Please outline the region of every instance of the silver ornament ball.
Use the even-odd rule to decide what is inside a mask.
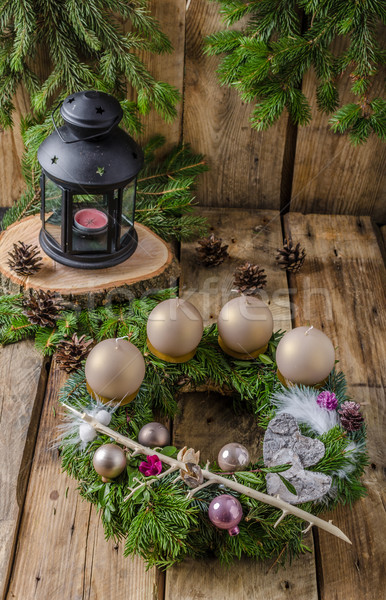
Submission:
[[[143,445],[149,447],[161,447],[169,445],[170,441],[170,435],[168,430],[165,426],[160,423],[156,422],[152,422],[143,426],[139,432],[138,437],[138,442]]]
[[[97,449],[93,458],[93,465],[97,473],[101,475],[103,482],[118,477],[126,467],[126,456],[122,448],[114,444],[104,444]]]
[[[249,452],[246,447],[238,443],[229,443],[222,447],[218,455],[218,463],[221,470],[226,472],[228,471],[232,472],[242,470],[249,464],[250,460]]]
[[[96,439],[97,435],[97,433],[95,429],[90,425],[86,423],[82,423],[79,427],[79,435],[81,440],[86,443],[91,442]]]
[[[106,426],[108,426],[110,424],[112,416],[111,415],[108,411],[104,410],[100,410],[96,415],[95,418],[98,422]]]

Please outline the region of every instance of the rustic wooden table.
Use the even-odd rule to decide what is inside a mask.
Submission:
[[[267,295],[274,317],[276,329],[310,323],[326,332],[334,342],[341,367],[346,373],[352,395],[362,404],[367,420],[370,464],[365,476],[368,495],[352,507],[342,507],[326,518],[331,518],[353,541],[352,547],[322,531],[311,531],[307,541],[314,551],[297,560],[285,569],[276,570],[271,563],[258,564],[244,559],[226,571],[215,560],[187,561],[165,573],[152,569],[147,572],[141,559],[123,559],[121,548],[105,540],[96,510],[77,496],[76,483],[61,472],[58,452],[50,449],[62,412],[56,397],[67,376],[37,352],[30,341],[1,348],[0,429],[0,594],[8,600],[162,600],[381,600],[384,592],[385,513],[382,498],[384,476],[383,449],[385,404],[384,393],[386,325],[384,298],[385,271],[375,230],[368,217],[286,214],[282,225],[278,211],[208,209],[204,211],[215,233],[229,243],[231,259],[215,270],[204,270],[193,261],[195,244],[183,244],[181,251],[180,293],[191,300],[201,311],[207,323],[212,322],[230,295],[234,266],[245,260],[256,262],[265,267],[268,276]],[[248,446],[256,456],[260,450],[260,432],[247,416],[234,416],[230,399],[207,393],[188,393],[181,399],[181,412],[172,425],[175,446],[187,444],[202,451],[203,458],[213,458],[225,441],[239,441]],[[288,277],[275,266],[275,249],[282,244],[283,234],[301,242],[307,248],[307,260],[301,273]]]

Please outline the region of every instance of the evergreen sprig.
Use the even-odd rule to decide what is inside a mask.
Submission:
[[[293,122],[300,125],[307,125],[311,119],[311,110],[309,101],[301,90],[302,79],[307,71],[312,68],[317,76],[316,104],[319,110],[328,114],[334,113],[329,122],[334,132],[348,133],[350,141],[355,145],[364,143],[372,132],[382,139],[386,139],[386,100],[372,95],[371,88],[376,77],[381,77],[380,68],[385,62],[385,52],[380,46],[377,26],[379,21],[385,22],[385,10],[382,2],[345,0],[274,0],[216,0],[220,5],[220,12],[228,28],[243,19],[242,30],[221,30],[206,38],[205,51],[208,55],[224,55],[217,70],[221,84],[231,86],[237,89],[243,101],[256,103],[251,118],[252,127],[262,131],[274,124],[286,108]],[[351,92],[358,100],[339,107],[338,80],[344,76],[349,76],[351,84]],[[338,55],[333,43],[338,36],[346,38],[347,44]]]
[[[196,387],[207,384],[226,389],[235,394],[235,402],[247,403],[251,410],[258,410],[266,404],[271,393],[279,385],[275,376],[274,353],[283,332],[277,332],[273,334],[267,353],[252,361],[238,361],[227,356],[220,349],[217,342],[218,334],[216,324],[206,328],[194,358],[188,362],[177,365],[163,361],[149,353],[146,340],[146,326],[149,314],[159,302],[175,295],[176,290],[168,289],[120,304],[99,307],[93,310],[62,310],[53,328],[38,328],[30,323],[23,313],[23,299],[22,295],[0,297],[0,344],[8,344],[34,336],[36,347],[45,355],[52,355],[62,340],[68,339],[75,333],[79,336],[85,335],[98,341],[104,339],[126,336],[144,353],[147,366],[146,375],[138,396],[141,402],[150,395],[154,406],[170,416],[174,415],[177,409],[176,390],[187,386]]]
[[[186,240],[202,236],[206,233],[207,228],[206,219],[194,213],[194,193],[197,177],[207,170],[207,165],[203,156],[192,152],[188,144],[177,146],[164,158],[158,162],[155,158],[154,152],[165,144],[165,139],[161,135],[152,138],[145,147],[145,165],[138,178],[137,195],[136,221],[143,223],[166,240]],[[33,175],[26,191],[22,194],[19,200],[6,212],[1,227],[6,228],[15,221],[40,211],[40,193],[36,185],[36,180]],[[30,150],[28,155],[33,162],[38,146],[45,137],[45,132],[41,132],[38,125],[33,128],[34,133],[40,132],[37,137],[29,138]],[[26,158],[28,164],[26,171],[28,172],[31,166]],[[32,129],[27,130],[32,137]]]
[[[30,96],[31,107],[39,121],[54,102],[68,94],[85,89],[96,89],[113,94],[122,101],[127,126],[136,131],[140,130],[140,116],[148,113],[152,107],[170,122],[176,115],[176,104],[179,100],[179,91],[168,83],[155,79],[139,56],[139,51],[161,54],[173,51],[171,43],[149,11],[147,0],[134,0],[127,2],[116,0],[90,0],[86,2],[54,0],[13,1],[2,0],[0,6],[0,122],[4,127],[12,124],[13,98],[19,85],[23,83]],[[48,72],[43,76],[38,67],[40,56],[45,56],[49,64]],[[135,101],[125,100],[127,84],[134,90]]]

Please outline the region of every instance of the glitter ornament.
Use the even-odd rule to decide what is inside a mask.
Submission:
[[[362,427],[364,422],[364,418],[360,410],[360,404],[356,403],[352,401],[345,401],[341,406],[338,412],[340,416],[340,422],[342,427],[347,431],[352,432],[360,430]]]
[[[242,507],[239,501],[234,497],[225,493],[213,499],[209,506],[208,516],[211,522],[218,528],[228,530],[229,536],[234,536],[239,534],[238,524],[243,516]]]
[[[168,430],[165,426],[160,423],[156,422],[152,422],[143,426],[139,432],[138,437],[138,442],[144,446],[153,448],[156,447],[161,447],[169,445],[170,441],[170,435]]]
[[[82,423],[79,427],[79,434],[80,438],[83,442],[87,443],[91,442],[96,439],[97,435],[97,433],[95,429],[90,425],[86,423]]]
[[[333,392],[327,391],[322,391],[318,396],[316,401],[319,406],[328,410],[336,410],[336,409],[338,405],[338,401],[335,394]]]
[[[121,447],[115,444],[106,444],[99,447],[96,451],[93,458],[93,464],[94,468],[99,475],[101,475],[103,482],[108,482],[121,474],[126,467],[126,456]]]
[[[232,472],[245,469],[245,467],[249,464],[250,460],[249,452],[246,447],[238,443],[229,443],[222,447],[218,455],[218,463],[222,471],[228,472]]]

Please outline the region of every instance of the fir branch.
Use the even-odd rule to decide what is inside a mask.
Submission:
[[[331,129],[335,132],[347,133],[353,145],[364,143],[372,133],[385,140],[386,134],[384,99],[368,96],[375,78],[380,77],[379,68],[384,62],[385,55],[380,46],[376,25],[378,20],[386,21],[384,11],[377,2],[365,1],[358,3],[348,3],[341,0],[326,3],[322,1],[296,0],[287,1],[281,0],[217,0],[226,25],[231,26],[244,18],[242,31],[222,30],[214,33],[206,39],[205,52],[210,55],[223,55],[217,70],[221,84],[236,87],[243,101],[256,103],[251,118],[252,127],[262,130],[272,126],[286,109],[294,123],[305,125],[311,121],[310,103],[300,89],[303,77],[308,70],[313,68],[317,78],[316,102],[319,110],[330,114],[337,110],[330,120]],[[337,80],[344,76],[348,67],[351,84],[351,91],[357,98],[356,102],[339,107]],[[348,44],[337,56],[333,46],[335,40],[339,35],[347,38]]]
[[[149,11],[145,0],[137,0],[129,3],[107,0],[91,0],[83,4],[72,0],[65,3],[48,0],[35,0],[31,2],[20,1],[4,3],[0,22],[2,34],[0,38],[0,70],[2,77],[0,88],[0,118],[4,127],[12,123],[13,96],[18,84],[24,83],[30,95],[31,106],[38,116],[44,114],[60,95],[90,88],[111,93],[124,101],[127,81],[132,87],[136,95],[136,102],[126,104],[126,108],[135,118],[130,120],[132,126],[138,128],[137,117],[154,107],[167,121],[175,117],[179,94],[176,88],[153,77],[138,55],[141,50],[161,54],[172,50],[171,43]],[[38,53],[44,53],[49,61],[50,71],[42,81],[36,69]]]

